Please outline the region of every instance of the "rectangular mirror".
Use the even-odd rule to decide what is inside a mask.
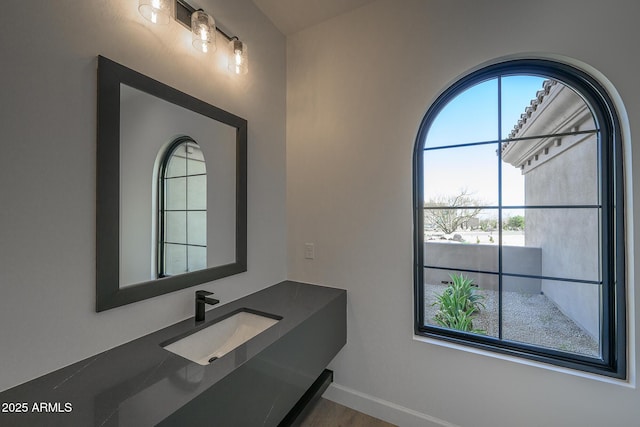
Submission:
[[[97,220],[96,311],[101,311],[246,271],[247,121],[241,118],[188,95],[99,55],[98,62]]]

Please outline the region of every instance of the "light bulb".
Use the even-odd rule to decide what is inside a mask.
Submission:
[[[191,17],[192,43],[194,48],[204,53],[207,53],[216,49],[215,40],[215,22],[212,16],[208,15],[203,10],[198,10],[193,13]]]
[[[232,39],[229,44],[232,56],[231,60],[229,62],[229,69],[236,74],[246,74],[248,71],[248,59],[247,44],[237,39]]]

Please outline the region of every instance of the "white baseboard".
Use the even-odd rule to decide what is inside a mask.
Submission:
[[[387,401],[332,382],[322,396],[327,399],[382,420],[396,425],[400,427],[460,427],[453,424],[429,415],[415,411],[388,401]]]

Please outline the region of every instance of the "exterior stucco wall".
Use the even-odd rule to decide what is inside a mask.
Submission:
[[[498,271],[498,245],[449,243],[441,242],[424,242],[424,253],[425,265],[463,269],[489,271]],[[533,247],[503,246],[502,256],[504,265],[508,272],[532,275],[541,275],[541,249]],[[509,292],[541,293],[541,279],[534,279],[504,276],[503,281],[503,290]],[[471,278],[480,289],[498,290],[498,276],[493,274],[471,273],[462,273],[467,277]],[[428,284],[438,284],[452,280],[448,275],[456,271],[427,268],[424,274],[424,282]]]
[[[561,209],[530,209],[525,212],[526,222],[525,245],[541,248],[543,276],[596,281],[600,279],[599,264],[599,252],[600,242],[599,217],[597,209]],[[525,175],[525,200],[527,205],[592,205],[598,203],[597,186],[597,152],[595,135],[575,145],[568,150],[554,157]],[[599,310],[599,286],[595,285],[548,280],[542,280],[542,291],[569,317],[588,332],[591,336],[598,340],[600,315]]]

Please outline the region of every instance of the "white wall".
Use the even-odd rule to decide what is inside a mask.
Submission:
[[[450,82],[480,64],[505,56],[538,51],[577,59],[599,70],[615,85],[626,106],[632,135],[640,132],[640,85],[636,84],[640,58],[637,54],[639,3],[633,1],[563,0],[522,1],[430,0],[381,0],[287,38],[287,176],[288,254],[289,277],[348,289],[348,344],[332,363],[336,383],[326,395],[404,426],[446,425],[438,419],[464,427],[591,426],[636,426],[640,394],[635,388],[413,340],[412,222],[412,151],[419,124],[429,105]],[[304,259],[305,242],[315,242],[316,259]],[[629,251],[630,270],[640,265],[638,258]],[[638,300],[630,289],[630,306],[637,310]],[[640,220],[639,212],[630,213],[628,224]],[[638,342],[631,316],[631,343]],[[631,229],[630,246],[639,238]],[[640,162],[637,149],[629,160]],[[632,364],[638,363],[632,346]]]
[[[249,132],[248,221],[248,272],[198,287],[216,292],[217,297],[224,303],[286,278],[285,144],[285,39],[249,0],[207,0],[192,2],[214,13],[218,21],[249,44],[251,51],[249,75],[232,77],[224,68],[224,56],[218,53],[208,59],[191,48],[190,33],[173,20],[167,28],[151,27],[138,13],[136,0],[84,1],[80,0],[30,1],[4,1],[0,22],[0,123],[3,150],[0,161],[0,391],[138,337],[193,315],[193,288],[96,314],[95,309],[96,55],[102,55],[203,100],[247,119]]]

